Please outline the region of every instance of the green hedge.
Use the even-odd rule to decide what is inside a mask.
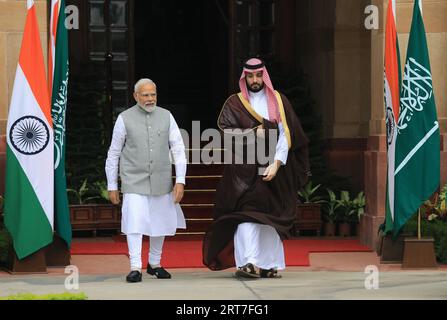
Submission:
[[[76,293],[76,294],[65,292],[67,293],[58,294],[36,295],[29,293],[22,293],[5,297],[0,297],[0,300],[87,300],[88,298],[85,293]]]
[[[447,264],[447,221],[437,219],[432,221],[422,220],[421,223],[421,232],[422,236],[430,236],[434,238],[435,252],[438,263]],[[410,233],[416,236],[417,234],[417,215],[408,221],[404,228],[404,233]]]

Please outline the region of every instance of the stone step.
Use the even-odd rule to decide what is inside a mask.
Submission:
[[[211,224],[213,220],[211,219],[186,219],[186,225],[187,229],[178,229],[177,232],[180,232],[184,234],[188,234],[200,232],[206,232]]]
[[[167,237],[166,236],[165,241],[203,241],[203,240],[205,233],[206,232],[187,232],[189,233],[178,232],[172,237]]]
[[[195,189],[216,189],[217,185],[219,181],[222,176],[220,175],[210,175],[206,176],[187,176],[186,179],[186,184],[185,188],[188,190]]]
[[[213,213],[214,205],[212,204],[183,204],[181,205],[183,213],[186,219],[209,219],[213,217]]]
[[[182,200],[182,204],[213,204],[215,201],[215,197],[216,189],[195,189],[189,190],[191,189],[186,189]]]
[[[190,176],[203,176],[218,175],[222,175],[224,166],[223,164],[212,164],[208,165],[204,164],[188,164],[187,169],[187,175]]]

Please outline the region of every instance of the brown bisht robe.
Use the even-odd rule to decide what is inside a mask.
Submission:
[[[212,270],[221,270],[235,266],[233,240],[238,224],[246,222],[252,222],[273,226],[283,240],[290,238],[290,234],[296,216],[297,192],[307,181],[307,175],[309,171],[308,148],[308,140],[296,115],[290,103],[285,96],[275,92],[277,98],[281,116],[289,146],[288,156],[286,165],[280,167],[275,178],[268,182],[262,181],[262,176],[258,174],[259,164],[225,164],[223,176],[217,187],[213,222],[205,236],[203,244],[203,263]],[[264,119],[252,109],[248,101],[243,98],[241,94],[234,94],[225,102],[218,120],[218,125],[221,130],[228,129],[252,129],[262,124],[267,128],[276,128],[279,137],[279,131],[277,124]]]

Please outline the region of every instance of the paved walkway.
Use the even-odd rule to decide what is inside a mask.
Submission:
[[[125,282],[125,276],[128,272],[128,258],[124,256],[93,256],[81,255],[72,257],[72,263],[79,269],[79,289],[70,292],[84,292],[91,299],[199,300],[273,300],[318,299],[447,299],[447,266],[442,266],[432,270],[401,270],[400,265],[380,265],[379,259],[375,253],[319,253],[310,255],[311,267],[290,267],[283,271],[281,279],[240,280],[235,278],[232,270],[213,272],[206,269],[169,269],[174,278],[167,280],[160,280],[144,273],[142,283],[129,284]],[[37,294],[60,293],[68,291],[64,285],[68,274],[64,274],[64,268],[50,268],[48,274],[38,275],[11,275],[5,272],[0,272],[0,297],[23,292]],[[378,266],[378,278],[374,281],[370,273],[364,273],[367,266]],[[365,279],[367,286],[372,289],[365,289]],[[377,289],[373,289],[375,284],[379,285]]]

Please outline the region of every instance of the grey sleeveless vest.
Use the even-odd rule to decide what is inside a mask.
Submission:
[[[170,159],[169,139],[170,117],[170,112],[157,106],[152,112],[148,112],[137,105],[121,113],[126,129],[126,140],[120,158],[120,167],[121,187],[122,193],[133,193],[147,195],[163,195],[172,191],[172,165]]]

